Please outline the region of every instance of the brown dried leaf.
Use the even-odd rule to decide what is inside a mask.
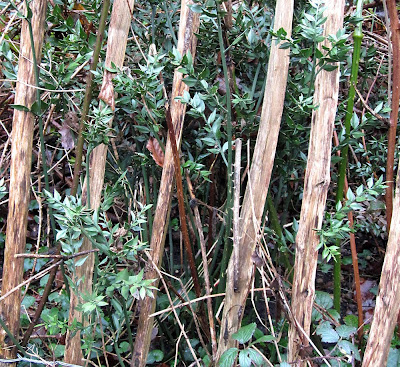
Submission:
[[[151,137],[147,143],[146,147],[150,152],[153,158],[157,165],[163,167],[164,161],[164,154],[158,142],[155,138]]]
[[[113,73],[107,70],[105,70],[103,80],[99,97],[102,100],[111,107],[112,111],[116,110],[115,109],[115,101],[114,90],[112,82],[113,77]]]
[[[59,132],[61,135],[61,143],[63,148],[67,150],[73,149],[75,145],[71,130],[67,125],[66,127],[64,123],[63,125],[59,131]]]

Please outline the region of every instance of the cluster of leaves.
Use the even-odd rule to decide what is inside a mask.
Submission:
[[[323,248],[322,255],[323,259],[329,262],[331,259],[339,254],[338,247],[334,244],[338,238],[344,239],[348,237],[349,232],[353,231],[354,232],[362,226],[362,223],[357,223],[352,229],[347,219],[347,214],[354,211],[363,210],[366,204],[376,201],[384,192],[386,186],[383,182],[383,175],[375,182],[371,177],[367,182],[367,187],[361,185],[357,188],[355,195],[350,187],[346,194],[347,200],[343,203],[339,201],[336,205],[336,210],[333,214],[327,213],[326,216],[326,220],[322,229],[318,231],[320,242],[318,247],[319,249]]]

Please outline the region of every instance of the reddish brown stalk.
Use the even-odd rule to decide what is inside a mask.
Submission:
[[[388,135],[388,147],[387,156],[386,177],[387,185],[385,199],[386,203],[387,223],[387,230],[390,231],[391,217],[392,219],[393,203],[394,177],[394,159],[396,144],[396,133],[400,95],[400,25],[395,0],[388,0],[387,4],[391,25],[390,25],[393,55],[393,82],[392,97],[390,121],[390,125]]]
[[[171,143],[175,167],[175,178],[177,191],[178,203],[181,227],[182,234],[184,243],[188,258],[190,270],[192,275],[195,292],[197,297],[200,297],[201,293],[201,289],[198,277],[197,271],[193,254],[190,242],[186,220],[186,217],[184,205],[183,189],[181,172],[179,155],[171,116],[170,109],[167,109],[166,120]]]
[[[363,339],[363,330],[364,332],[363,323],[363,313],[361,292],[360,281],[357,252],[355,238],[355,234],[352,232],[350,232],[350,242],[352,261],[354,276],[354,280],[356,292],[356,298],[358,317],[358,334],[359,342],[361,343]],[[353,213],[349,211],[348,216],[350,227],[353,230],[354,222]],[[334,143],[336,147],[339,146],[339,142],[336,130],[334,133]],[[345,177],[345,184],[344,188],[346,194],[349,187],[347,177]],[[336,155],[340,156],[340,151],[338,151]]]

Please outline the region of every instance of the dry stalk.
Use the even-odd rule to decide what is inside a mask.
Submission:
[[[183,324],[182,324],[176,311],[176,307],[175,307],[169,292],[168,287],[164,279],[163,274],[158,268],[156,264],[153,262],[152,258],[148,252],[146,250],[146,254],[148,258],[148,259],[152,264],[154,268],[158,274],[159,278],[163,284],[165,290],[173,312],[176,320],[185,339],[187,343],[189,349],[194,359],[197,363],[198,367],[201,367],[200,363],[197,358],[189,339],[185,331]]]
[[[203,228],[201,220],[199,211],[197,205],[193,209],[195,216],[195,222],[198,232],[200,240],[201,251],[203,266],[206,289],[208,318],[209,322],[211,342],[212,344],[212,361],[216,357],[217,349],[217,344],[215,327],[213,311],[211,297],[210,299],[211,292],[210,281],[208,269],[207,251],[203,232]],[[193,189],[188,172],[186,175],[187,179],[188,186],[191,199],[194,199]]]

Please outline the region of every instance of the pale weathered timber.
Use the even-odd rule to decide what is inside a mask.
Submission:
[[[124,59],[134,4],[134,0],[115,0],[113,6],[108,34],[107,51],[105,65],[107,67],[112,67],[113,62],[117,68],[122,68]],[[91,154],[90,163],[90,206],[95,210],[99,208],[101,201],[101,195],[104,184],[104,179],[107,151],[108,147],[103,144],[95,148]],[[67,335],[65,353],[65,362],[80,365],[83,363],[83,356],[81,348],[81,337],[80,332],[73,334],[68,331]],[[92,281],[94,262],[94,254],[91,254],[82,266],[78,267],[76,273],[78,279],[84,277],[84,281],[79,284],[79,293],[86,292],[92,293]],[[112,83],[112,73],[105,70],[101,92],[107,95],[106,101],[114,110],[114,93]],[[71,293],[69,320],[69,325],[75,320],[82,321],[83,314],[75,308],[81,300],[79,294]],[[80,250],[85,251],[93,248],[91,243],[86,237]],[[86,192],[87,186],[84,182],[83,189],[83,197],[86,197]],[[111,120],[108,124],[113,124]]]
[[[2,291],[3,295],[18,285],[23,281],[23,258],[14,258],[15,253],[25,253],[28,207],[30,200],[30,179],[34,123],[35,119],[33,113],[15,110],[13,118],[10,175],[9,208],[7,219],[7,224],[3,271]],[[18,80],[16,88],[15,103],[30,108],[36,100],[36,89],[27,85],[36,85],[34,70],[32,48],[27,20],[22,20],[20,52],[18,67]],[[12,334],[18,338],[20,316],[21,292],[17,290],[0,303],[0,316],[5,322]],[[47,0],[35,0],[29,3],[32,13],[32,27],[36,58],[39,64],[43,41],[44,31],[44,23],[47,6]],[[8,341],[4,329],[0,327],[0,358],[15,358],[15,351],[12,347],[13,343]],[[24,12],[26,13],[25,3]]]
[[[393,54],[393,88],[391,102],[390,125],[388,135],[387,166],[386,164],[386,177],[387,185],[385,199],[386,204],[387,224],[388,231],[390,231],[392,213],[393,209],[394,172],[394,160],[396,147],[397,125],[399,112],[400,90],[400,24],[396,4],[396,0],[388,0],[387,5],[390,21],[391,39]]]
[[[165,156],[156,209],[154,217],[153,227],[150,245],[150,253],[154,263],[160,266],[162,258],[170,208],[171,199],[174,177],[174,164],[172,148],[169,137],[168,138],[165,151]],[[141,302],[141,306],[138,326],[134,349],[131,364],[132,367],[143,367],[146,365],[147,355],[149,350],[151,334],[153,327],[154,317],[148,316],[154,313],[156,303],[155,299],[148,297]],[[191,11],[187,6],[193,3],[191,0],[182,0],[181,5],[181,9],[177,50],[183,55],[190,51],[194,58],[196,50],[197,39],[194,34],[198,31],[199,23],[199,15]],[[177,146],[180,148],[182,128],[186,109],[186,105],[174,99],[189,89],[187,85],[183,83],[183,75],[176,70],[174,74],[171,102],[171,116],[176,136]],[[146,279],[158,279],[157,271],[149,263],[146,273]],[[158,284],[157,280],[154,285]],[[156,291],[154,295],[156,298]]]
[[[390,222],[388,214],[388,226],[390,224],[390,230],[386,252],[380,280],[379,291],[372,323],[364,356],[362,367],[386,366],[389,349],[400,308],[400,249],[399,245],[400,237],[400,170],[398,169],[397,175],[395,197],[393,203],[393,211]],[[394,59],[394,66],[393,75],[397,74],[393,79],[393,96],[392,111],[390,119],[391,126],[397,122],[399,103],[399,65]],[[394,51],[397,47],[397,55],[399,55],[399,24],[395,1],[389,0],[388,7],[390,16],[392,32],[392,43],[397,42],[397,45],[393,45]],[[396,128],[394,128],[394,135],[396,135]],[[395,118],[396,121],[391,121]]]
[[[398,170],[397,174],[396,189],[393,209],[392,222],[383,266],[381,275],[378,295],[372,323],[364,356],[362,367],[382,366],[386,366],[389,349],[400,308],[400,249],[399,245],[400,237],[400,181],[399,177],[400,173]]]
[[[221,325],[217,359],[219,359],[223,352],[235,345],[235,341],[230,336],[236,332],[240,326],[253,272],[252,256],[259,238],[259,228],[268,190],[274,160],[280,125],[286,88],[289,62],[289,50],[279,48],[280,44],[272,40],[270,57],[259,131],[241,212],[241,222],[240,226],[242,235],[240,240],[239,257],[237,267],[238,271],[237,292],[234,291],[234,279],[235,257],[231,256],[227,272],[227,282],[225,303]],[[275,31],[284,28],[289,38],[291,34],[293,10],[293,0],[278,0],[276,4],[274,27]]]
[[[294,320],[290,326],[289,333],[289,362],[296,362],[296,366],[306,366],[306,361],[300,361],[301,357],[307,357],[301,351],[308,346],[308,339],[300,332],[301,328],[309,336],[312,310],[315,293],[315,280],[317,263],[319,238],[316,231],[321,228],[326,202],[327,193],[330,181],[330,171],[332,136],[337,108],[340,72],[339,68],[330,72],[322,70],[318,74],[315,81],[314,104],[320,107],[312,113],[311,129],[308,156],[299,226],[296,238],[296,252],[291,307]],[[324,35],[335,34],[343,26],[344,6],[344,0],[330,0],[325,2],[326,9],[324,14],[327,18],[324,28]],[[323,45],[330,47],[330,43],[326,40]]]

